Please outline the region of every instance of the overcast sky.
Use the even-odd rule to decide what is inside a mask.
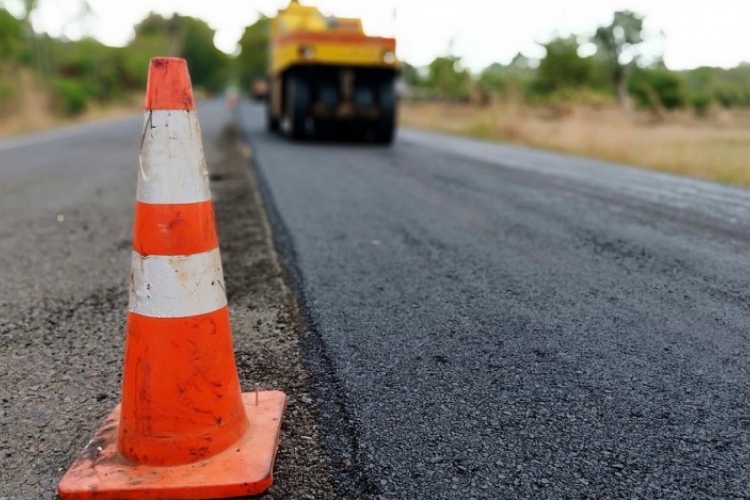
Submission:
[[[649,51],[663,51],[667,65],[675,70],[705,65],[729,67],[750,59],[750,0],[462,0],[452,1],[430,0],[302,0],[302,4],[317,5],[323,13],[363,18],[366,30],[372,34],[396,36],[399,56],[415,65],[426,65],[436,56],[449,52],[462,57],[465,65],[476,71],[493,62],[507,63],[519,51],[530,57],[541,57],[544,53],[536,43],[547,41],[555,33],[591,34],[597,26],[610,22],[613,11],[629,9],[646,16],[646,28],[656,39]],[[256,20],[259,12],[271,16],[289,0],[89,0],[94,16],[84,25],[77,21],[80,5],[79,0],[41,0],[34,26],[56,36],[62,34],[75,39],[86,33],[110,45],[125,45],[133,34],[132,27],[151,11],[166,15],[176,12],[201,18],[218,31],[214,43],[225,52],[233,52],[244,27]],[[12,11],[21,0],[3,0]],[[660,42],[659,32],[665,35]]]

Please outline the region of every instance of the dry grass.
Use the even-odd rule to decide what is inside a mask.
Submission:
[[[705,118],[697,118],[688,113],[666,115],[658,119],[646,114],[628,115],[616,106],[595,108],[579,106],[533,107],[509,103],[483,107],[463,104],[428,103],[404,103],[401,109],[401,121],[403,125],[544,148],[598,158],[728,183],[750,186],[750,112],[717,112]]]
[[[83,113],[73,118],[67,118],[57,115],[51,111],[48,93],[39,87],[30,74],[21,72],[18,76],[19,82],[16,101],[2,111],[3,118],[0,122],[0,137],[4,136],[22,134],[47,129],[67,124],[84,122],[116,117],[131,114],[139,110],[142,103],[141,97],[131,99],[130,101],[104,107],[95,105],[91,106]]]

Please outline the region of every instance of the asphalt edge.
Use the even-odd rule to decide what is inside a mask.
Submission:
[[[340,384],[334,373],[335,366],[326,349],[325,343],[305,293],[305,279],[298,265],[298,258],[293,237],[279,211],[265,174],[263,164],[253,152],[248,161],[249,174],[255,176],[260,192],[262,205],[285,281],[293,293],[301,320],[308,328],[300,337],[301,359],[312,375],[311,393],[321,429],[321,437],[325,458],[332,476],[337,494],[343,499],[373,498],[381,494],[381,489],[366,473],[359,457],[359,441],[356,418],[347,408]],[[234,118],[238,125],[241,137],[255,151],[252,136],[243,112],[243,101],[239,101],[233,112]]]

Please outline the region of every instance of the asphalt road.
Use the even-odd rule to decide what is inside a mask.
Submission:
[[[293,276],[313,335],[303,348],[316,380],[325,442],[342,496],[350,498],[426,499],[571,498],[750,498],[750,427],[748,367],[750,191],[577,158],[403,129],[392,148],[338,144],[293,144],[263,131],[262,108],[244,103],[242,113],[270,209],[278,246]]]
[[[253,253],[268,247],[259,211],[241,194],[253,189],[229,155],[231,140],[221,134],[230,117],[219,101],[198,109],[210,163],[221,166],[213,180],[241,377],[247,391],[262,371],[283,382],[291,400],[277,466],[278,487],[268,498],[328,498],[327,475],[319,466],[311,402],[317,404],[329,466],[341,498],[427,499],[572,498],[750,498],[747,330],[750,272],[745,250],[750,234],[750,191],[559,155],[402,129],[393,148],[344,144],[293,144],[263,131],[262,108],[244,103],[241,109],[279,250],[297,290],[310,333],[302,337],[302,353],[314,376],[312,398],[299,362],[273,358],[273,350],[296,356],[295,313],[289,311],[272,256]],[[125,119],[0,140],[0,345],[0,498],[54,498],[55,483],[118,399],[141,116]]]

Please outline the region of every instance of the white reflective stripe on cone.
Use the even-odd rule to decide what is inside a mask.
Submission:
[[[138,314],[151,317],[169,318],[186,317],[209,313],[217,310],[227,305],[219,248],[207,252],[182,256],[165,256],[151,255],[145,257],[134,251],[132,257],[132,273],[129,310]]]
[[[195,111],[179,110],[155,110],[146,112],[140,158],[140,166],[137,187],[137,200],[145,203],[158,204],[171,204],[194,203],[210,200],[208,173],[205,161],[199,124]]]

